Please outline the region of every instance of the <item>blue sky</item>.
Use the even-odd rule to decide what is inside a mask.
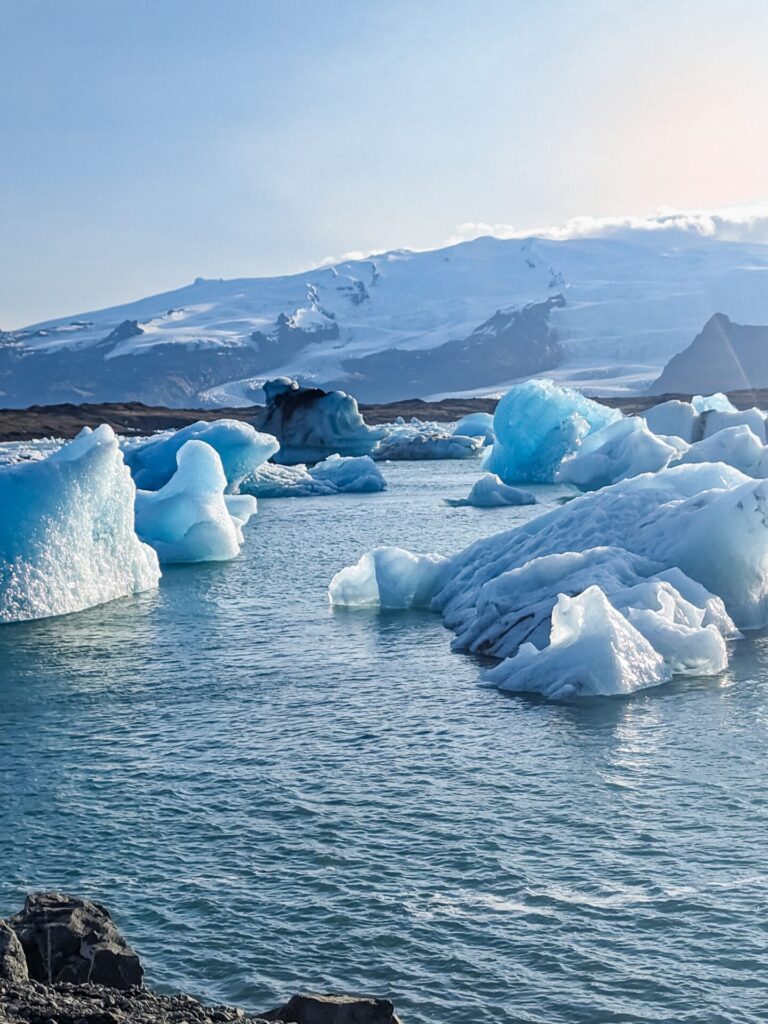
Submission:
[[[768,5],[762,0],[465,0],[0,0],[0,138],[0,329],[103,306],[183,284],[197,276],[230,277],[291,272],[348,251],[437,245],[457,236],[457,225],[481,223],[526,228],[560,223],[576,215],[644,214],[661,206],[704,208],[768,200],[768,150],[764,130],[768,96]]]

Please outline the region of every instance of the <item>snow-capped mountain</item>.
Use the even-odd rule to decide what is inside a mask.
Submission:
[[[260,400],[264,378],[290,374],[305,383],[341,387],[364,400],[380,401],[447,394],[491,393],[522,377],[543,373],[595,393],[637,392],[651,384],[671,356],[687,347],[709,317],[719,311],[740,322],[768,324],[768,246],[728,242],[676,230],[634,231],[611,237],[564,240],[482,238],[426,253],[398,250],[284,277],[228,280],[199,279],[185,287],[112,308],[82,313],[0,335],[0,402],[5,405],[88,400],[139,400],[170,405],[247,404]]]

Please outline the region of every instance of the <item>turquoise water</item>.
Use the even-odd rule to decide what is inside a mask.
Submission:
[[[378,542],[446,552],[533,514],[534,510],[447,509],[439,499],[466,494],[477,465],[429,463],[387,466],[390,490],[382,495],[262,502],[239,561],[167,571],[159,591],[62,619],[0,628],[0,914],[15,910],[28,889],[55,886],[104,901],[143,958],[150,983],[262,1010],[299,988],[363,990],[393,997],[407,1024],[667,1022],[764,1022],[768,1017],[768,799],[768,636],[754,635],[734,646],[731,669],[723,678],[676,683],[628,698],[561,707],[476,687],[478,661],[449,653],[450,636],[430,613],[331,613],[324,593],[332,573]]]

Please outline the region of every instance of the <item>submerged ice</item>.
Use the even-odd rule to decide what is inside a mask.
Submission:
[[[34,619],[74,612],[156,587],[160,576],[157,554],[137,537],[134,527],[135,488],[113,430],[105,424],[93,431],[85,427],[77,438],[43,459],[0,468],[0,589],[0,622]]]

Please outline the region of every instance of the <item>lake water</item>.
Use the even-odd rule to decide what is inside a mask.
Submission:
[[[378,542],[446,553],[540,511],[448,509],[440,499],[465,495],[478,467],[464,462],[385,466],[390,487],[386,494],[262,502],[241,558],[229,564],[167,570],[159,591],[61,619],[0,627],[0,914],[15,911],[30,888],[59,888],[103,901],[143,958],[150,984],[263,1010],[301,988],[368,991],[393,998],[406,1024],[602,1024],[606,1022],[762,1022],[768,1019],[768,637],[756,634],[734,645],[731,669],[724,677],[675,683],[634,696],[562,707],[477,687],[479,662],[450,652],[450,635],[431,613],[331,612],[325,592],[332,574]]]

